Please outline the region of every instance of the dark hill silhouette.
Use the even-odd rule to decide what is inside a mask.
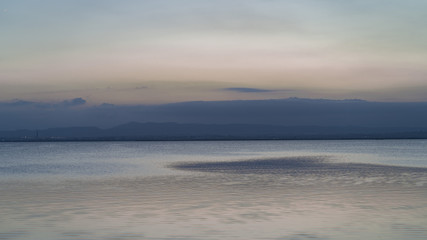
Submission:
[[[42,139],[131,140],[219,139],[309,139],[350,138],[424,138],[427,127],[427,102],[371,102],[357,99],[339,100],[287,98],[289,99],[194,102],[187,102],[156,105],[135,105],[131,106],[104,104],[97,106],[72,106],[68,105],[18,101],[9,103],[0,103],[0,128],[9,131],[0,131],[0,140]],[[93,126],[91,127],[76,127],[70,128],[66,126]],[[12,130],[14,129],[31,129],[29,130]],[[84,102],[83,98],[76,102]],[[35,129],[41,129],[37,134]]]

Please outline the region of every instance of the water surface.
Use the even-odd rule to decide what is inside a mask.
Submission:
[[[78,142],[56,143],[0,143],[0,239],[236,239],[427,239],[427,140],[398,140],[366,141],[251,141],[175,142]]]

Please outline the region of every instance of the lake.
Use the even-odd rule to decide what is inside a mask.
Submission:
[[[0,239],[64,240],[133,239],[309,239],[427,239],[427,140],[360,140],[328,141],[318,140],[314,141],[230,141],[124,142],[58,142],[0,143]]]

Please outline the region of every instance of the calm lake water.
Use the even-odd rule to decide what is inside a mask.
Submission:
[[[219,141],[187,142],[68,142],[46,143],[0,143],[0,239],[29,239],[36,240],[95,239],[255,239],[427,239],[427,140],[363,140],[359,141]]]

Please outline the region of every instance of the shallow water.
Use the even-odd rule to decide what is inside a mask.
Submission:
[[[427,140],[389,140],[385,141],[247,141],[203,142],[94,142],[44,143],[0,143],[0,239],[356,239],[427,239]]]

